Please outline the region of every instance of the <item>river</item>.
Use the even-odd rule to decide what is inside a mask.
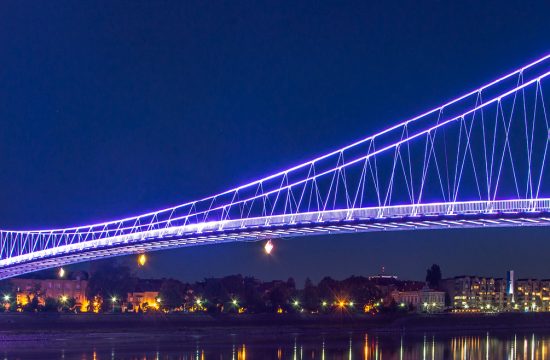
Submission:
[[[62,333],[0,334],[0,359],[77,359],[81,360],[118,359],[171,359],[192,360],[214,359],[218,360],[275,359],[347,359],[462,359],[549,359],[550,333],[442,334],[370,334],[362,332],[349,333],[338,331],[309,330],[305,332],[281,333],[265,329],[231,330],[195,332],[137,333]]]

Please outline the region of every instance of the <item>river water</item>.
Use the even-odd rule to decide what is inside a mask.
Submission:
[[[77,359],[81,360],[116,359],[170,359],[193,360],[213,359],[218,360],[277,359],[339,359],[343,360],[376,359],[531,359],[550,359],[550,333],[481,333],[472,335],[414,334],[397,335],[371,334],[360,332],[331,331],[279,332],[263,329],[259,330],[221,330],[214,334],[210,331],[202,333],[157,333],[149,335],[145,332],[125,334],[77,333],[31,334],[0,334],[0,360],[23,359]]]

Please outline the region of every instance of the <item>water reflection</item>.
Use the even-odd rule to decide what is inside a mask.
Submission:
[[[539,333],[519,334],[486,334],[448,336],[437,334],[428,334],[382,335],[358,333],[342,333],[306,332],[297,334],[260,334],[204,335],[198,336],[170,334],[148,336],[144,334],[140,336],[120,334],[102,335],[83,339],[77,335],[52,336],[46,339],[18,338],[17,334],[7,339],[0,340],[0,359],[69,359],[90,360],[113,359],[164,359],[197,360],[214,359],[218,360],[285,359],[303,360],[307,359],[338,360],[427,359],[454,359],[458,360],[475,359],[541,360],[549,358],[548,349],[550,341],[550,334]]]

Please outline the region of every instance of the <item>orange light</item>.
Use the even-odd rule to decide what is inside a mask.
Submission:
[[[147,256],[145,254],[141,254],[140,256],[139,254],[138,261],[138,265],[141,267],[145,265],[147,261]]]
[[[274,246],[270,239],[269,241],[268,239],[264,247],[265,252],[269,255],[272,251],[274,248]]]

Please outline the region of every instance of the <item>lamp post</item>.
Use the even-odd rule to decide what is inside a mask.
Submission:
[[[115,305],[117,301],[118,300],[116,296],[114,296],[111,298],[112,306],[112,310],[113,314],[115,310]]]

